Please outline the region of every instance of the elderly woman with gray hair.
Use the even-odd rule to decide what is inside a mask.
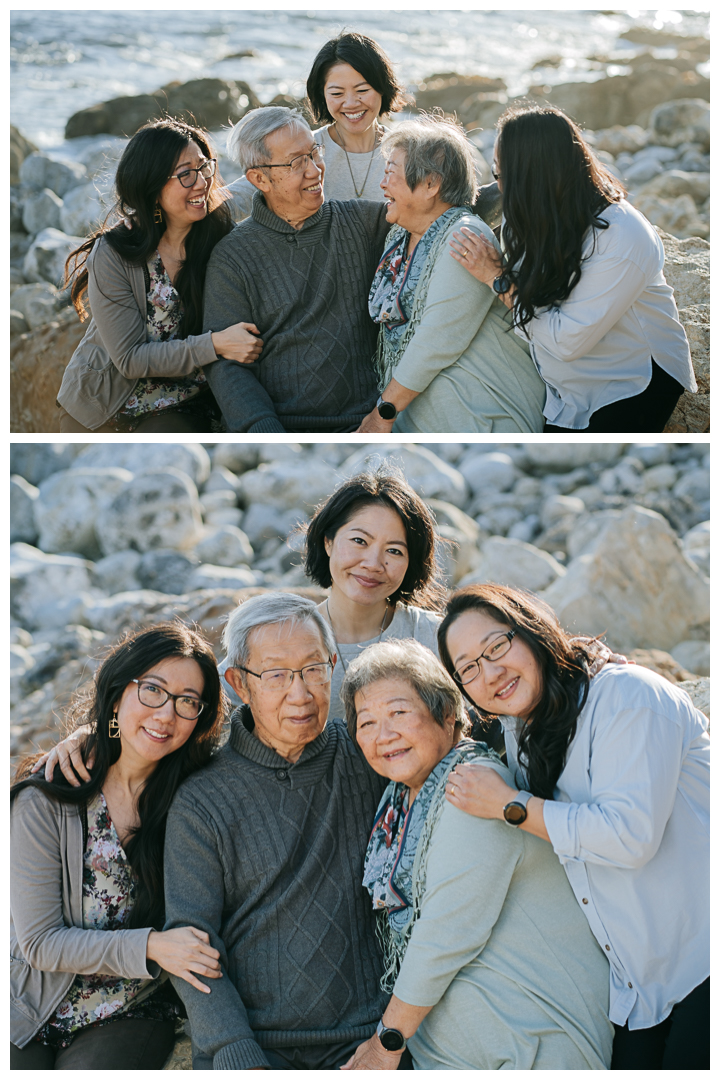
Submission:
[[[457,124],[431,115],[404,123],[384,138],[381,149],[387,163],[381,187],[387,202],[387,220],[392,226],[370,290],[369,312],[381,329],[375,364],[382,396],[374,410],[366,416],[357,431],[439,432],[542,432],[545,385],[536,371],[526,344],[513,334],[507,310],[491,288],[473,279],[476,287],[468,287],[468,276],[453,258],[448,242],[453,232],[463,227],[497,245],[491,229],[469,209],[477,192],[471,145]]]
[[[475,761],[505,777],[510,775],[497,756],[483,744],[463,738],[463,708],[461,692],[433,654],[416,641],[389,641],[370,646],[349,666],[342,690],[349,732],[371,767],[389,782],[379,804],[366,855],[364,881],[381,924],[386,963],[383,985],[393,994],[375,1034],[355,1051],[344,1069],[395,1069],[407,1041],[416,1069],[608,1069],[612,1043],[612,1026],[608,1019],[607,962],[574,898],[558,858],[538,838],[498,821],[468,816],[447,800],[446,789],[452,789],[453,770],[458,764]]]

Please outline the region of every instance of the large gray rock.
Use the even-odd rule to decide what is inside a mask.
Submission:
[[[204,447],[195,443],[91,443],[80,452],[74,462],[74,467],[81,468],[88,466],[103,468],[114,466],[124,468],[137,475],[147,471],[161,469],[169,466],[187,474],[198,488],[208,479],[210,471],[210,458]]]
[[[58,287],[63,287],[65,274],[65,264],[72,251],[79,247],[83,242],[83,237],[69,236],[55,228],[45,228],[36,236],[25,256],[23,263],[23,272],[25,279],[29,282],[47,281]]]
[[[78,608],[80,594],[93,592],[90,574],[92,563],[78,556],[60,555],[48,555],[26,544],[14,544],[11,549],[11,613],[22,625],[31,630],[65,626],[70,622],[80,622]]]
[[[285,539],[308,516],[300,509],[280,510],[273,506],[260,503],[250,505],[242,520],[242,530],[247,536],[253,549],[258,551],[265,541],[276,538]]]
[[[171,594],[182,594],[188,591],[188,581],[199,562],[197,558],[169,548],[158,548],[144,553],[136,570],[136,576],[142,589]]]
[[[131,548],[144,552],[157,548],[170,548],[181,550],[193,547],[201,534],[202,525],[197,489],[185,472],[168,467],[164,469],[154,469],[137,475],[125,485],[105,508],[103,513],[96,523],[96,531],[102,553],[107,554]]]
[[[92,579],[94,586],[106,594],[111,595],[123,592],[136,590],[141,587],[137,577],[137,572],[143,556],[139,552],[132,550],[124,550],[105,557],[96,561],[92,571]]]
[[[537,471],[544,470],[551,472],[564,472],[593,463],[612,465],[621,457],[626,448],[626,444],[618,442],[602,443],[535,442],[522,444],[531,465]]]
[[[73,189],[66,195],[59,213],[59,225],[66,234],[85,235],[92,233],[104,220],[114,203],[113,192],[106,187],[101,187],[94,181]]]
[[[209,564],[203,564],[195,569],[189,577],[188,586],[188,591],[203,589],[241,588],[254,586],[259,583],[257,574],[248,567],[236,567],[216,566]]]
[[[12,298],[13,309],[20,311],[25,318],[30,329],[34,330],[52,321],[56,314],[60,303],[60,293],[54,286],[46,282],[22,285],[14,291]]]
[[[336,469],[314,459],[311,466],[302,456],[296,460],[261,463],[256,469],[245,472],[240,477],[240,495],[247,504],[261,502],[281,510],[286,510],[298,507],[310,512],[334,490],[338,480]]]
[[[710,643],[705,641],[689,640],[678,643],[672,650],[671,656],[686,670],[698,676],[710,676]]]
[[[10,464],[11,472],[22,476],[30,483],[37,486],[40,482],[53,473],[68,468],[76,455],[79,444],[34,442],[36,443],[10,443]]]
[[[710,147],[710,107],[707,101],[700,99],[679,98],[656,106],[651,112],[649,125],[655,141],[661,144],[674,147],[689,142],[699,143],[706,152]]]
[[[34,545],[37,538],[37,527],[35,522],[34,509],[39,493],[38,488],[31,484],[20,475],[12,475],[10,481],[10,519],[11,543],[22,542]]]
[[[476,521],[459,508],[443,500],[431,499],[426,502],[434,515],[437,523],[439,536],[449,544],[440,543],[437,547],[436,556],[442,572],[452,584],[456,584],[477,565],[480,557],[479,545],[484,536]]]
[[[682,544],[683,550],[689,559],[693,562],[704,576],[710,576],[710,521],[703,521],[691,529],[682,537]]]
[[[458,469],[467,482],[473,496],[481,495],[487,490],[506,491],[513,487],[517,479],[518,475],[512,460],[508,454],[500,452],[483,453],[482,449],[478,447],[479,452],[474,452],[474,447],[464,455],[458,464]]]
[[[709,589],[707,583],[683,553],[676,535],[665,519],[655,512],[631,505],[602,523],[598,520],[595,536],[570,563],[564,576],[556,580],[544,593],[544,598],[554,609],[565,629],[582,634],[607,634],[608,643],[620,651],[643,647],[670,650],[680,641],[706,634],[709,621]]]
[[[694,468],[684,473],[674,486],[673,491],[674,496],[678,497],[687,496],[695,502],[704,502],[710,499],[710,470],[703,468]]]
[[[710,196],[710,173],[694,172],[688,172],[677,169],[672,169],[661,173],[643,186],[638,195],[650,194],[665,199],[672,199],[682,195],[689,195],[698,204],[702,203]]]
[[[98,514],[107,503],[134,478],[129,471],[121,468],[86,468],[78,467],[55,473],[41,482],[35,512],[39,535],[38,546],[47,553],[71,552],[81,554],[92,559],[99,554],[95,525]]]
[[[20,167],[19,176],[22,187],[37,192],[47,188],[62,198],[73,188],[83,183],[87,175],[85,166],[78,162],[70,160],[55,160],[41,152],[36,152],[25,158]]]
[[[251,563],[254,557],[253,548],[246,533],[238,527],[233,525],[221,525],[207,529],[205,534],[195,548],[195,553],[202,562],[218,566],[231,567],[243,563]]]
[[[548,553],[528,543],[515,539],[493,536],[482,545],[480,561],[476,567],[459,582],[460,586],[485,582],[492,582],[524,589],[535,592],[545,589],[565,573],[564,567]]]
[[[408,483],[424,499],[438,498],[462,508],[468,497],[468,487],[461,473],[425,447],[413,444],[384,443],[360,448],[343,463],[342,472],[346,475],[352,475],[375,468],[383,461],[388,460],[402,468]],[[330,487],[325,494],[332,493]]]
[[[633,205],[657,228],[679,238],[699,237],[705,239],[709,236],[709,226],[700,217],[695,203],[689,194],[683,194],[673,198],[662,198],[654,194],[644,191],[633,198]]]
[[[29,196],[24,203],[22,219],[24,228],[29,234],[34,235],[47,228],[53,228],[57,229],[61,227],[61,210],[63,206],[63,200],[50,189],[46,188],[37,193]]]

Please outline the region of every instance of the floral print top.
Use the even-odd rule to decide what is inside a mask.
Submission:
[[[83,928],[107,931],[125,928],[133,904],[135,889],[135,879],[110,817],[104,797],[101,791],[87,807],[88,836],[84,854],[83,895]],[[161,1017],[136,1007],[159,988],[159,979],[130,979],[109,975],[77,975],[67,995],[35,1038],[39,1041],[57,1047],[69,1046],[76,1032],[88,1025],[117,1018],[120,1014],[129,1015],[128,1011],[132,1006],[132,1015],[156,1019],[165,1019],[175,1015],[175,1006],[160,1002]]]
[[[147,262],[150,284],[147,296],[147,321],[148,341],[169,341],[177,336],[183,313],[182,302],[165,269],[160,255],[158,251]],[[207,382],[201,368],[197,368],[192,375],[178,378],[162,378],[152,377],[139,379],[132,394],[119,411],[121,415],[134,417],[181,404],[198,393]]]

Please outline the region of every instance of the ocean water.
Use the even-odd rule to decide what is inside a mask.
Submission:
[[[640,48],[619,39],[619,34],[633,25],[662,27],[685,34],[707,33],[708,15],[696,12],[552,10],[546,11],[331,11],[236,10],[206,11],[180,9],[172,11],[11,11],[11,121],[42,148],[60,147],[66,121],[75,111],[113,97],[151,91],[168,82],[211,76],[246,80],[264,103],[280,92],[301,96],[313,57],[324,42],[345,27],[376,37],[392,60],[403,82],[410,87],[433,73],[451,71],[505,78],[511,95],[525,92],[531,84],[595,79],[601,74],[589,58],[610,55],[616,74]],[[232,59],[233,54],[248,50],[253,55]],[[549,65],[535,66],[549,58]]]

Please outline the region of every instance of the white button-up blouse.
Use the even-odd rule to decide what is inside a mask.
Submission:
[[[665,679],[641,666],[609,664],[593,678],[553,799],[544,803],[544,822],[553,847],[565,869],[574,894],[610,964],[610,1020],[634,1030],[654,1026],[667,1017],[674,1006],[709,976],[709,743],[707,718],[693,706],[687,695]],[[517,762],[517,737],[522,721],[504,718],[508,763],[520,788],[528,788]]]

